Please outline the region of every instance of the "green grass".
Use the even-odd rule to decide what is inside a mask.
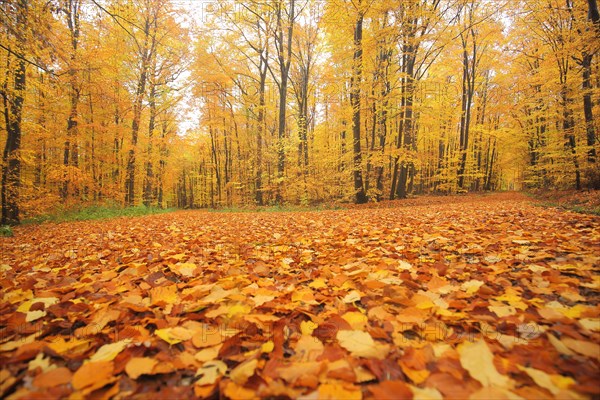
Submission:
[[[585,207],[577,205],[571,204],[560,204],[555,202],[549,201],[542,201],[534,196],[531,196],[537,201],[534,205],[545,208],[555,208],[563,210],[575,212],[575,213],[596,215],[600,216],[600,207]]]
[[[7,225],[3,225],[5,226],[0,226],[0,237],[11,237],[13,236],[13,232],[11,227]]]
[[[115,206],[96,206],[80,207],[71,209],[61,210],[51,214],[48,214],[26,219],[21,222],[24,224],[33,224],[47,222],[53,222],[58,223],[63,222],[92,220],[107,219],[119,217],[134,217],[153,214],[158,214],[175,211],[173,208],[165,209],[143,206],[139,206],[123,208]]]

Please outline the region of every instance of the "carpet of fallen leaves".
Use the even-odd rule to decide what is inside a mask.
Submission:
[[[128,219],[18,227],[13,238],[1,238],[2,300],[0,307],[0,396],[7,398],[191,398],[195,397],[340,399],[383,398],[439,399],[596,398],[600,395],[600,217],[531,206],[529,199],[515,193],[483,196],[435,197],[388,204],[386,208],[358,208],[322,212],[226,213],[190,211]]]

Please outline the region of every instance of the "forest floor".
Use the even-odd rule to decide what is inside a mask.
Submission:
[[[600,215],[600,190],[579,191],[573,190],[564,190],[562,191],[543,191],[533,192],[530,194],[542,204],[540,205],[551,207],[556,207],[577,212]]]
[[[16,227],[14,237],[0,238],[0,266],[2,273],[2,298],[0,309],[0,398],[182,398],[203,397],[228,398],[283,397],[312,399],[407,398],[599,398],[600,389],[600,217],[532,205],[531,199],[519,193],[422,198],[374,209],[367,207],[316,212],[232,213],[185,211],[140,217]]]

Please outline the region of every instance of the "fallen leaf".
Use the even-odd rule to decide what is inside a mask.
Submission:
[[[110,361],[100,361],[96,362],[91,362],[83,364],[74,374],[71,382],[74,389],[79,390],[90,387],[95,388],[101,387],[110,382],[113,375],[113,363]]]
[[[368,387],[369,391],[373,394],[374,399],[382,400],[387,399],[413,399],[413,393],[410,388],[405,382],[396,380],[387,380],[389,381],[384,381],[376,385],[372,385]]]
[[[217,380],[217,379],[225,374],[227,370],[227,365],[223,361],[217,360],[212,360],[214,361],[209,361],[203,364],[202,367],[197,370],[196,376],[201,376],[195,384],[201,386],[214,384]]]
[[[230,373],[230,377],[232,381],[240,385],[244,385],[249,378],[254,375],[258,362],[256,359],[252,359],[241,364],[234,368]]]
[[[341,300],[345,303],[353,303],[361,300],[361,293],[355,290],[350,292]]]
[[[542,387],[547,390],[554,395],[556,395],[562,390],[555,385],[551,376],[545,372],[537,369],[525,367],[518,365],[517,367],[531,377],[538,386]]]
[[[147,374],[152,374],[155,366],[159,363],[156,359],[147,357],[132,357],[127,363],[125,367],[125,371],[130,378],[136,379],[142,375]]]
[[[189,340],[193,337],[193,333],[187,329],[182,327],[176,327],[172,328],[157,329],[155,332],[156,335],[163,340],[171,345],[183,342]]]
[[[594,358],[600,360],[600,343],[578,340],[568,337],[564,337],[561,341],[571,350],[587,357]]]
[[[126,339],[110,344],[106,344],[100,347],[97,351],[89,360],[90,362],[103,361],[110,361],[112,360],[131,343],[131,339]]]
[[[348,350],[354,356],[368,358],[384,359],[389,350],[388,346],[382,344],[378,344],[374,341],[369,333],[363,331],[351,330],[341,330],[337,332],[336,337],[341,346]]]
[[[463,343],[457,348],[460,355],[460,362],[464,369],[468,371],[472,377],[481,383],[484,387],[496,385],[495,386],[505,387],[509,385],[510,381],[506,376],[499,374],[493,362],[494,356],[487,344],[482,338],[472,343],[468,342]]]
[[[362,393],[359,387],[352,385],[343,385],[339,383],[323,383],[318,388],[318,400],[338,400],[342,399],[347,400],[362,400]]]
[[[293,384],[298,380],[305,376],[318,377],[319,373],[321,372],[322,362],[311,361],[307,362],[298,362],[286,367],[280,368],[277,371],[279,376],[288,383]]]
[[[59,367],[48,371],[38,375],[34,378],[33,383],[35,387],[42,388],[50,388],[61,385],[69,383],[71,380],[73,375],[71,371],[67,368],[63,367]]]

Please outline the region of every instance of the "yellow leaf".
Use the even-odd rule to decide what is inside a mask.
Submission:
[[[252,307],[246,304],[238,303],[228,308],[228,310],[227,314],[229,318],[231,318],[236,315],[243,314],[248,314],[252,309]]]
[[[547,336],[550,342],[555,348],[559,353],[571,356],[576,354],[568,348],[561,340],[557,338],[552,334],[548,333]]]
[[[261,345],[261,351],[264,353],[271,353],[274,349],[274,342],[270,340]]]
[[[472,377],[478,381],[485,387],[494,385],[504,387],[508,386],[510,381],[507,377],[499,373],[493,363],[494,357],[488,346],[484,340],[481,339],[473,343],[469,342],[462,343],[458,348],[461,365],[469,372]]]
[[[196,264],[192,263],[178,263],[170,266],[170,269],[177,274],[186,277],[193,277],[195,271],[197,267]]]
[[[562,341],[569,349],[574,351],[580,354],[591,358],[600,359],[600,344],[593,342],[578,340],[567,337],[563,337]]]
[[[71,356],[78,355],[84,353],[88,350],[90,346],[90,340],[76,339],[76,338],[66,341],[61,336],[57,339],[52,341],[47,347],[56,353],[62,356]]]
[[[36,310],[34,311],[28,311],[26,314],[26,322],[32,322],[41,318],[47,315],[46,311],[42,310]]]
[[[256,307],[259,307],[268,302],[274,299],[276,297],[273,295],[264,294],[260,294],[255,296],[251,299],[254,301]]]
[[[169,328],[159,329],[155,331],[156,335],[171,345],[175,344],[191,339],[194,333],[183,327],[176,327],[174,328]]]
[[[97,351],[89,360],[89,362],[102,361],[110,361],[114,359],[118,354],[126,348],[129,343],[131,343],[131,339],[126,339],[110,344],[106,344],[100,347]]]
[[[308,335],[308,336],[312,335],[313,331],[318,327],[318,325],[312,321],[302,321],[300,325],[300,327],[302,335]]]
[[[318,278],[314,280],[308,285],[308,286],[314,289],[318,289],[327,288],[327,285],[324,279],[325,278]]]
[[[471,280],[463,283],[460,288],[465,291],[466,291],[467,294],[473,294],[478,291],[480,287],[484,284],[484,282],[479,280]]]
[[[561,389],[556,386],[553,381],[551,376],[545,372],[537,369],[524,367],[519,365],[517,367],[522,371],[523,371],[532,378],[537,385],[546,389],[551,393],[555,395],[559,393]]]
[[[218,345],[206,348],[196,353],[195,358],[198,361],[202,362],[206,362],[214,360],[218,357],[219,352],[222,346],[222,344],[218,344]]]
[[[361,300],[361,295],[359,291],[353,290],[344,297],[342,301],[347,304],[356,302]]]
[[[389,350],[388,346],[381,344],[377,344],[367,332],[355,330],[342,330],[337,332],[337,339],[340,345],[347,350],[354,356],[368,358],[384,359],[386,356]]]
[[[511,306],[488,306],[488,309],[493,312],[499,317],[501,318],[503,317],[515,315],[517,313],[515,308]]]
[[[415,399],[424,400],[443,400],[443,396],[437,389],[428,387],[424,388],[419,388],[415,386],[409,385],[409,387],[413,393]]]
[[[177,286],[173,284],[174,285],[156,287],[150,290],[151,304],[154,305],[172,304],[176,303],[179,299],[177,291]]]
[[[201,368],[197,370],[196,376],[202,376],[196,383],[196,385],[204,386],[205,385],[211,385],[215,383],[219,377],[224,375],[227,370],[227,365],[223,361],[217,360],[213,360],[204,363]]]
[[[585,319],[580,319],[578,322],[586,329],[595,332],[599,332],[600,330],[600,318],[583,318]]]
[[[253,359],[243,363],[239,365],[230,372],[230,377],[234,383],[241,385],[245,384],[248,379],[253,375],[258,364],[257,359]]]
[[[353,311],[343,314],[342,318],[348,322],[354,330],[365,330],[368,322],[368,317],[360,312]]]
[[[494,300],[507,302],[510,305],[523,311],[527,309],[528,305],[522,301],[522,298],[514,289],[510,288],[502,295],[495,298]]]
[[[299,290],[294,292],[292,295],[292,302],[302,302],[306,304],[312,305],[316,305],[319,303],[315,300],[313,292],[309,289],[302,289],[304,290]]]
[[[43,298],[34,298],[23,303],[17,308],[17,312],[20,312],[25,313],[29,311],[31,306],[36,303],[43,303],[46,309],[47,308],[58,303],[59,299],[55,297],[47,297]]]
[[[568,389],[568,388],[576,383],[574,379],[568,376],[565,376],[553,374],[554,375],[550,375],[552,381],[558,388],[563,389]]]
[[[12,304],[18,303],[25,300],[33,298],[33,293],[30,289],[23,291],[22,289],[18,289],[11,292],[6,293],[3,300],[7,301]]]
[[[29,371],[33,371],[39,368],[44,372],[45,372],[51,369],[50,364],[50,359],[49,357],[45,357],[45,354],[39,352],[35,359],[31,360],[28,365],[28,369]]]

